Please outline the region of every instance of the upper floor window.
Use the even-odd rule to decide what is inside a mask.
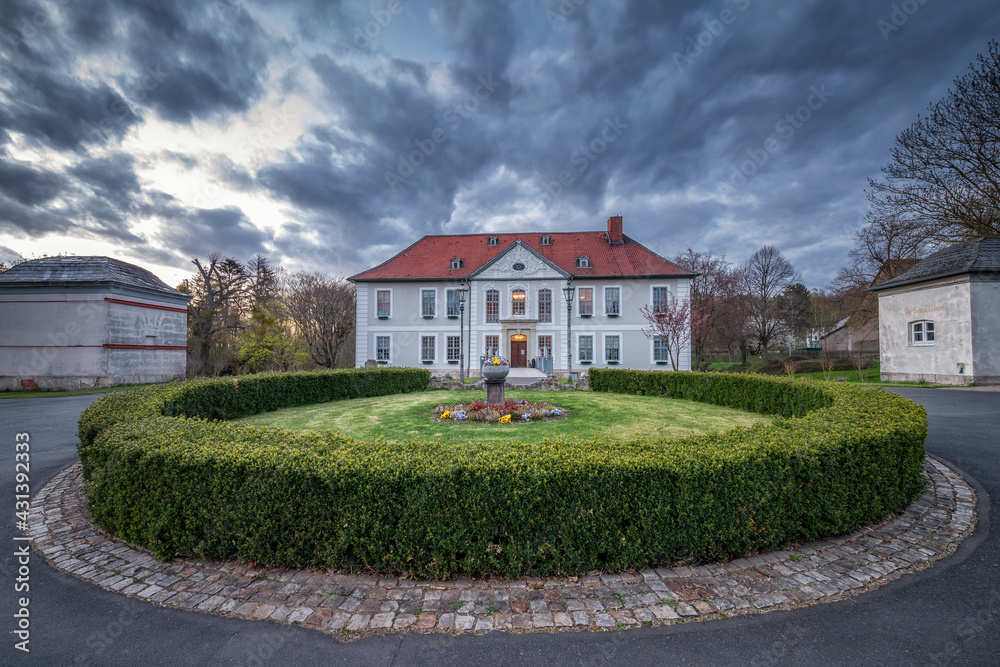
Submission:
[[[588,256],[584,255],[576,258],[576,264],[577,268],[590,268],[590,261]]]
[[[485,299],[486,305],[486,323],[495,323],[499,321],[499,291],[492,289],[486,291]]]
[[[620,315],[620,288],[616,287],[605,288],[605,315],[616,317]]]
[[[653,311],[658,314],[664,314],[669,304],[669,291],[667,287],[653,287]]]
[[[436,300],[436,291],[432,289],[428,290],[422,290],[422,297],[421,301],[422,305],[422,316],[426,318],[431,318],[435,316]]]
[[[552,290],[545,288],[538,291],[538,321],[544,323],[552,323]]]
[[[451,260],[450,267],[451,270],[454,270],[463,268],[464,260],[454,256]]]
[[[383,319],[391,317],[391,290],[377,290],[377,317]]]
[[[487,245],[490,246],[498,246],[499,242],[498,237],[494,236],[489,236],[488,238]]]
[[[934,321],[918,321],[910,323],[910,345],[934,345],[935,337]]]
[[[460,313],[458,290],[447,290],[447,318],[459,318]]]
[[[579,290],[579,297],[578,312],[579,316],[584,317],[592,316],[593,312],[593,288],[585,287],[587,288],[581,287]]]
[[[521,316],[525,315],[525,302],[526,302],[524,290],[517,289],[512,291],[512,314]]]
[[[551,245],[551,237],[548,235],[542,235],[539,241],[540,245]]]

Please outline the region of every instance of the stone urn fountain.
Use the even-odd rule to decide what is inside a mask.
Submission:
[[[499,364],[492,364],[488,362],[482,366],[481,373],[484,378],[487,389],[487,403],[495,405],[505,405],[505,400],[504,389],[505,379],[509,373],[510,368],[506,361],[501,359]]]

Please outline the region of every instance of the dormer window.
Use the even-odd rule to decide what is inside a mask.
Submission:
[[[577,268],[590,268],[590,261],[588,256],[584,255],[576,258],[576,264]]]
[[[488,238],[487,245],[490,246],[497,246],[499,245],[499,241],[498,237],[494,236],[489,236]]]
[[[551,245],[551,237],[548,235],[542,235],[540,238],[539,242],[541,246]]]
[[[463,268],[464,260],[457,257],[452,257],[450,264],[450,269],[455,270]]]

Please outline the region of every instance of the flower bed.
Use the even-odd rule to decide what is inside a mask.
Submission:
[[[569,417],[568,411],[544,402],[529,402],[525,399],[518,401],[508,399],[503,406],[479,401],[469,404],[439,405],[431,411],[435,421],[515,423],[522,423],[532,421],[549,421]]]

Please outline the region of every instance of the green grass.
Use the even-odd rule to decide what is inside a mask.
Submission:
[[[440,440],[451,444],[496,442],[516,439],[525,442],[539,442],[544,438],[580,438],[623,439],[633,437],[679,437],[737,426],[747,426],[770,417],[708,404],[656,397],[584,392],[509,391],[506,395],[516,400],[543,401],[571,411],[571,418],[545,422],[531,422],[522,424],[462,423],[433,421],[429,412],[438,405],[483,400],[486,392],[469,391],[465,392],[433,391],[373,398],[356,399],[298,407],[251,416],[237,421],[256,425],[280,427],[296,431],[335,430],[356,438],[384,437],[388,440],[425,439]]]
[[[150,386],[160,383],[151,383],[149,384],[139,384],[119,385],[111,387],[107,387],[67,391],[36,390],[22,391],[8,391],[0,392],[0,399],[32,398],[39,397],[60,397],[114,392]]]

